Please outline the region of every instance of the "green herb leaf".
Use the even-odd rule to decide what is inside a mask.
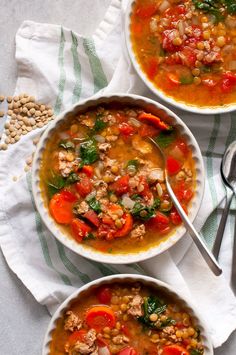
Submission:
[[[80,156],[82,161],[80,166],[87,165],[94,163],[99,157],[97,149],[97,145],[94,139],[89,139],[80,144]]]
[[[102,130],[107,127],[108,123],[103,121],[101,118],[104,116],[101,114],[97,114],[96,117],[94,126],[92,130],[93,133],[96,133]]]
[[[75,148],[75,144],[71,141],[63,140],[59,142],[59,147],[61,147],[67,150],[74,150]]]
[[[142,323],[149,328],[155,329],[156,328],[160,329],[160,325],[156,325],[155,323],[157,322],[151,322],[150,320],[150,316],[151,314],[155,314],[159,315],[166,311],[167,306],[164,302],[157,297],[155,296],[149,296],[151,297],[146,297],[144,302],[143,307],[144,314],[142,317],[138,317],[138,321]]]
[[[179,78],[181,84],[185,85],[192,84],[193,82],[193,76],[191,75],[187,76],[180,76],[180,80]]]
[[[155,215],[155,207],[153,206],[147,206],[139,202],[135,202],[135,203],[131,211],[132,216],[143,221],[147,221],[148,220]]]
[[[50,198],[55,194],[61,190],[61,189],[65,187],[66,183],[66,180],[60,175],[55,174],[53,170],[50,171],[51,176],[49,180],[47,182],[48,191],[49,197]]]
[[[69,185],[74,183],[80,180],[79,176],[74,172],[71,172],[67,178],[66,179],[66,185]]]
[[[176,324],[176,321],[170,317],[166,317],[168,318],[166,320],[161,322],[160,327],[161,328],[163,328],[167,326],[174,325]]]
[[[96,238],[94,234],[90,232],[87,234],[88,235],[84,237],[83,240],[84,241],[95,240]]]
[[[127,163],[127,167],[134,166],[136,170],[137,170],[139,166],[139,162],[138,159],[132,159],[134,160],[129,160]]]
[[[95,199],[97,198],[93,197],[88,200],[85,201],[89,204],[90,208],[94,210],[95,212],[100,213],[101,211],[101,205],[99,201]]]
[[[193,4],[194,4],[195,8],[205,13],[207,13],[213,15],[215,19],[215,22],[219,22],[223,20],[224,20],[224,15],[225,9],[224,5],[227,3],[231,2],[233,0],[192,0]],[[228,9],[228,5],[227,7],[227,11],[229,11]]]
[[[159,198],[156,198],[154,199],[153,208],[157,209],[158,207],[159,209],[160,203],[160,199]]]
[[[191,349],[190,351],[190,355],[202,355],[203,354],[203,350],[195,349]]]
[[[165,148],[169,146],[176,138],[176,134],[175,130],[171,130],[173,131],[161,131],[159,135],[156,137],[154,139],[161,148]]]

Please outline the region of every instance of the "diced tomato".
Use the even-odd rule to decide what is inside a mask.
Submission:
[[[162,355],[189,355],[189,352],[183,347],[179,345],[168,345],[167,347],[166,345],[163,349]]]
[[[236,74],[229,72],[223,74],[221,84],[221,88],[222,92],[227,93],[232,92],[232,91],[236,86]]]
[[[124,175],[114,182],[111,186],[111,190],[113,190],[117,193],[115,194],[121,195],[127,193],[129,190],[129,175]]]
[[[150,113],[143,112],[139,114],[138,119],[141,121],[145,121],[149,123],[154,125],[157,128],[161,130],[169,130],[170,128],[169,124],[166,123],[157,116],[154,115]]]
[[[100,223],[100,221],[97,215],[93,210],[91,210],[87,211],[87,212],[83,214],[84,219],[85,218],[95,226],[98,227]]]
[[[93,176],[94,172],[94,170],[92,166],[90,165],[84,165],[82,168],[82,172],[84,173],[90,178]]]
[[[182,223],[182,220],[178,212],[174,207],[170,213],[170,217],[171,221],[174,225],[178,225]]]
[[[146,70],[147,76],[152,80],[154,79],[157,74],[158,70],[158,65],[159,63],[157,59],[155,58],[150,58],[147,65]]]
[[[177,18],[179,16],[177,15],[185,14],[186,12],[186,7],[183,5],[179,5],[177,6],[172,6],[165,10],[164,15],[169,17],[173,17]]]
[[[116,318],[114,313],[111,307],[99,305],[100,306],[94,306],[89,309],[88,310],[86,314],[85,319],[86,322],[89,327],[94,329],[98,332],[102,331],[104,327],[107,327],[112,328],[115,326]]]
[[[76,183],[75,187],[77,191],[80,195],[82,197],[86,197],[92,190],[92,184],[89,178],[87,177],[82,177],[79,182]]]
[[[73,202],[72,201],[68,201],[68,198],[72,200],[72,198],[69,193],[67,195],[67,192],[63,191],[62,193],[58,193],[53,196],[49,203],[49,210],[52,216],[58,224],[68,224],[72,221],[73,217],[73,213],[72,210],[73,206]]]
[[[127,348],[124,348],[117,353],[117,355],[138,355],[138,353],[134,348],[130,347],[125,347]]]
[[[125,220],[125,222],[122,228],[117,230],[117,231],[114,235],[115,238],[118,238],[126,236],[132,229],[133,225],[133,219],[131,215],[132,214],[126,213],[121,218]]]
[[[123,325],[122,323],[121,328],[122,333],[128,337],[130,336],[130,331],[128,326],[124,324]]]
[[[153,4],[154,5],[150,4],[152,5],[141,6],[137,8],[136,12],[137,16],[143,19],[145,19],[152,16],[153,15],[154,15],[157,10],[157,5]]]
[[[135,132],[135,128],[131,125],[125,122],[121,123],[120,122],[119,127],[120,133],[126,136],[130,136],[131,135]]]
[[[140,192],[139,193],[140,195],[147,199],[151,199],[153,196],[153,195],[148,184],[147,179],[145,176],[140,176],[139,180],[140,184],[141,186],[142,184],[143,190]]]
[[[83,238],[87,236],[87,235],[91,230],[91,229],[86,223],[81,220],[77,218],[74,218],[71,223],[71,227],[72,233],[75,239],[79,242],[80,242],[84,239]]]
[[[184,324],[181,322],[177,322],[175,326],[176,327],[179,329],[181,329],[185,328]]]
[[[74,202],[78,200],[78,199],[75,194],[74,194],[68,190],[62,190],[61,192],[60,190],[61,197],[66,201],[70,202]]]
[[[105,304],[106,304],[110,303],[112,295],[112,292],[110,288],[109,287],[105,287],[103,286],[99,288],[96,295],[100,303]]]
[[[173,189],[179,202],[183,202],[188,203],[191,199],[192,198],[194,193],[191,188],[187,186],[184,180],[179,182],[174,186],[174,188]]]
[[[164,214],[158,211],[157,211],[156,215],[154,217],[153,216],[151,220],[155,223],[160,224],[167,225],[169,224],[169,220],[168,216],[167,216]]]
[[[166,161],[166,167],[169,175],[173,175],[178,173],[181,169],[181,163],[177,160],[171,156],[169,156]]]
[[[149,125],[144,123],[140,126],[139,131],[139,135],[142,137],[154,137],[158,135],[159,131],[159,130],[151,125]]]
[[[189,149],[187,144],[181,139],[179,139],[177,140],[175,145],[178,147],[185,157],[187,157],[189,153]]]
[[[176,30],[174,29],[168,29],[162,32],[162,45],[163,49],[167,51],[168,52],[172,53],[176,52],[181,51],[182,47],[181,45],[179,46],[177,46],[173,44],[173,40],[176,36]]]
[[[80,331],[75,331],[70,335],[68,339],[68,344],[69,342],[70,346],[74,344],[78,341],[83,342],[86,334],[87,334],[86,330],[82,329],[78,330]]]
[[[169,232],[170,230],[169,221],[170,223],[169,217],[164,214],[158,211],[157,211],[155,216],[150,219],[146,224],[149,228],[156,230],[162,234],[165,234]]]
[[[183,65],[185,65],[190,68],[194,67],[195,63],[197,59],[196,54],[193,49],[194,48],[188,47],[190,46],[185,46],[181,51],[181,60]]]

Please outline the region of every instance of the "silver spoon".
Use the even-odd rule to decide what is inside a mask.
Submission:
[[[166,158],[164,153],[160,147],[155,140],[149,137],[148,139],[157,147],[162,156],[164,163],[164,171],[165,179],[167,190],[181,218],[186,229],[192,238],[195,244],[198,248],[201,254],[208,265],[209,267],[216,276],[219,276],[222,272],[222,270],[219,265],[217,261],[210,251],[208,249],[202,240],[202,239],[196,230],[183,209],[172,189],[171,185],[170,184],[168,174],[166,168]]]
[[[232,194],[228,197],[226,194],[226,202],[225,206],[220,223],[213,249],[213,254],[218,257],[221,244],[225,228],[225,224],[228,214],[233,195],[236,195],[236,141],[233,141],[227,148],[224,154],[222,161],[221,168],[221,172],[223,180],[226,184],[232,191]],[[232,270],[231,279],[233,287],[236,287],[236,226],[235,224],[234,237],[233,249]]]

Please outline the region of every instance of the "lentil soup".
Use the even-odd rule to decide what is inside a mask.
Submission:
[[[150,81],[166,95],[179,102],[200,107],[217,107],[231,104],[236,102],[236,6],[234,1],[228,0],[215,0],[211,1],[205,0],[166,0],[162,1],[156,0],[136,0],[132,9],[130,30],[133,50],[140,66]]]
[[[53,331],[50,346],[50,355],[59,355],[68,354],[73,355],[88,354],[111,355],[109,354],[128,355],[204,355],[204,348],[202,343],[200,331],[188,312],[181,303],[163,292],[138,283],[113,283],[94,288],[85,292],[72,302],[63,315],[59,318]]]
[[[191,150],[186,143],[185,139],[180,136],[176,128],[171,126],[170,117],[161,118],[138,107],[117,106],[111,104],[92,108],[69,119],[56,129],[50,138],[43,154],[40,173],[40,179],[44,196],[51,215],[69,237],[80,243],[106,253],[125,253],[148,249],[151,246],[159,243],[170,235],[182,221],[167,192],[164,177],[163,162],[159,152],[155,145],[148,141],[148,137],[153,137],[163,148],[167,156],[167,169],[170,176],[172,186],[179,200],[186,211],[194,194],[195,182],[195,168]]]

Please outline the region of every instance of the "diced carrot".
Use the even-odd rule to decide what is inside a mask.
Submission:
[[[132,214],[127,213],[123,215],[122,218],[125,219],[125,222],[122,228],[117,230],[117,231],[114,236],[116,238],[124,237],[125,236],[132,230],[133,224],[133,219],[131,215]]]
[[[88,310],[86,314],[85,319],[86,322],[89,327],[94,329],[98,332],[99,332],[104,329],[104,327],[114,328],[115,324],[116,318],[114,313],[110,306],[102,306],[98,305],[100,306],[95,306],[89,309]]]
[[[68,224],[72,221],[73,217],[73,213],[72,210],[73,206],[73,202],[69,201],[67,201],[69,200],[64,198],[65,192],[60,193],[60,192],[53,196],[49,203],[49,210],[52,216],[56,221],[57,223],[62,224]]]
[[[139,120],[142,121],[146,121],[148,123],[152,124],[157,128],[161,130],[169,130],[171,128],[170,125],[164,122],[158,117],[150,113],[142,112],[138,117]]]

